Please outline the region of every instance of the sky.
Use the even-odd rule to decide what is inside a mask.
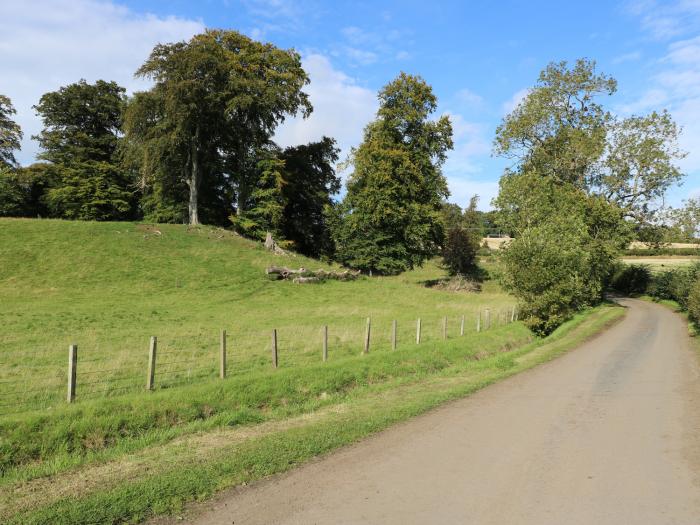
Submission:
[[[599,71],[618,79],[618,92],[604,102],[611,111],[622,117],[667,108],[683,129],[681,145],[689,154],[679,164],[687,176],[683,185],[669,192],[668,204],[678,206],[684,198],[700,196],[700,0],[641,0],[569,2],[555,1],[383,1],[325,2],[310,0],[0,0],[0,93],[10,97],[25,135],[17,160],[26,165],[34,161],[39,147],[31,137],[39,132],[42,124],[32,108],[43,94],[83,78],[90,82],[100,79],[116,81],[132,92],[149,88],[147,82],[132,77],[155,44],[185,40],[206,28],[235,29],[253,38],[298,51],[312,82],[306,87],[315,110],[309,119],[290,118],[279,128],[275,139],[283,146],[305,143],[329,136],[337,140],[344,156],[361,141],[364,126],[373,118],[377,108],[376,92],[402,71],[422,76],[432,87],[439,100],[438,114],[448,114],[453,122],[455,145],[443,169],[449,184],[452,202],[465,206],[473,193],[481,196],[480,209],[486,209],[498,190],[498,180],[508,162],[491,154],[495,127],[536,82],[539,72],[550,62],[586,57],[597,61]]]

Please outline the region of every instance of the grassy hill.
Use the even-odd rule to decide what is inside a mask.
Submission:
[[[0,297],[3,305],[0,323],[0,404],[0,412],[59,404],[65,395],[67,346],[75,342],[79,348],[78,399],[117,394],[143,387],[149,337],[155,334],[159,340],[156,384],[162,387],[217,374],[220,329],[228,330],[229,372],[234,375],[270,365],[270,330],[277,328],[281,367],[306,365],[320,360],[322,326],[328,324],[330,360],[357,355],[362,348],[366,317],[372,317],[372,351],[389,348],[391,321],[397,319],[399,345],[413,344],[417,317],[421,317],[425,343],[441,339],[442,316],[448,316],[448,333],[455,335],[462,315],[466,315],[468,332],[474,330],[479,309],[490,308],[493,323],[499,320],[496,311],[514,303],[492,282],[487,282],[481,294],[467,294],[427,289],[424,282],[444,275],[435,263],[401,276],[367,278],[354,282],[331,282],[302,285],[268,280],[264,270],[270,264],[318,268],[319,262],[301,257],[274,256],[257,244],[220,229],[182,226],[10,219],[0,221]]]

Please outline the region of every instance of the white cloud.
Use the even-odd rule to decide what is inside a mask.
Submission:
[[[345,46],[343,49],[344,54],[353,62],[357,64],[364,65],[369,65],[375,63],[378,59],[378,55],[374,52],[367,50],[362,49],[349,46]]]
[[[131,91],[144,88],[146,84],[133,78],[134,72],[145,60],[155,44],[183,40],[204,29],[201,21],[136,13],[127,8],[108,1],[94,0],[37,0],[30,2],[4,2],[0,19],[0,55],[2,59],[2,74],[0,78],[0,92],[10,97],[17,110],[17,120],[23,129],[25,136],[19,158],[23,165],[32,162],[38,147],[29,137],[41,130],[41,122],[30,107],[38,102],[42,94],[83,78],[89,81],[100,79],[113,80]]]
[[[466,88],[464,88],[457,92],[456,97],[457,102],[468,106],[475,107],[479,107],[483,105],[484,101],[483,97],[472,91]]]
[[[637,99],[618,106],[617,110],[624,114],[635,113],[643,113],[655,110],[668,109],[676,121],[682,128],[680,139],[680,147],[689,153],[687,157],[679,162],[679,166],[688,176],[685,185],[692,188],[700,185],[700,37],[696,36],[700,27],[700,0],[679,0],[664,2],[653,0],[641,0],[628,4],[630,12],[639,17],[642,27],[654,38],[668,41],[665,55],[660,59],[648,64],[657,71],[649,78],[648,86]],[[669,191],[668,197],[672,204],[677,205],[683,197],[687,197],[689,189],[676,188]]]
[[[276,131],[275,139],[282,146],[298,145],[321,139],[324,135],[336,139],[341,150],[341,161],[345,158],[353,146],[357,146],[361,141],[364,128],[375,116],[378,105],[375,91],[358,85],[354,79],[334,68],[327,57],[317,54],[310,54],[303,57],[303,66],[310,78],[310,84],[306,87],[314,110],[311,116],[305,120],[300,117],[289,119]]]
[[[661,40],[666,40],[678,37],[698,28],[700,21],[700,2],[693,0],[660,1],[656,0],[633,0],[627,3],[627,8],[629,12],[640,18],[642,28],[655,38]]]
[[[613,58],[612,62],[615,64],[619,64],[627,62],[636,61],[641,59],[642,55],[641,51],[634,51],[632,52],[626,53]]]
[[[525,88],[520,90],[513,94],[511,98],[503,103],[501,107],[503,114],[507,114],[512,112],[525,98],[529,93],[529,89]]]

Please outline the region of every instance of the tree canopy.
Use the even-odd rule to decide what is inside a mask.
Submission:
[[[437,252],[443,238],[443,224],[441,220],[441,201],[448,196],[447,183],[440,169],[452,144],[452,126],[447,115],[433,121],[429,117],[437,109],[437,100],[430,87],[421,77],[401,73],[397,78],[382,89],[379,94],[380,107],[377,114],[377,119],[366,127],[363,142],[352,153],[351,160],[354,170],[347,183],[347,194],[337,211],[334,236],[337,258],[350,267],[390,274],[397,273],[415,267]]]
[[[136,94],[127,111],[126,130],[141,173],[142,186],[157,197],[147,207],[149,213],[177,217],[184,207],[187,211],[187,220],[192,224],[200,223],[200,208],[209,222],[223,223],[234,208],[243,211],[258,182],[258,152],[268,144],[277,125],[289,115],[308,115],[312,109],[307,96],[302,90],[308,79],[297,53],[255,41],[235,31],[209,30],[185,42],[158,45],[137,72],[137,76],[154,80],[152,90]],[[164,203],[169,209],[161,209]]]
[[[42,119],[44,128],[37,137],[42,150],[37,158],[48,162],[47,170],[54,183],[47,192],[46,200],[54,215],[66,218],[96,220],[110,220],[127,218],[132,215],[134,204],[134,187],[129,172],[121,166],[118,151],[124,106],[126,102],[125,89],[114,82],[99,80],[92,84],[83,80],[44,94],[35,108]]]
[[[579,59],[571,67],[566,61],[549,64],[525,98],[503,121],[497,129],[493,153],[515,160],[514,172],[535,172],[563,183],[569,183],[591,195],[599,195],[622,209],[626,218],[641,222],[650,221],[659,207],[658,200],[670,186],[679,182],[682,175],[676,163],[686,155],[677,145],[680,130],[667,112],[624,118],[614,117],[601,103],[600,98],[614,94],[618,84],[613,78],[597,72],[595,61]]]
[[[15,115],[16,111],[9,98],[0,94],[0,168],[13,168],[17,166],[17,162],[13,152],[20,149],[23,135],[20,127],[13,119],[13,115]]]

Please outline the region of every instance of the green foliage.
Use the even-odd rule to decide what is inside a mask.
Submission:
[[[284,161],[276,158],[269,158],[258,162],[259,175],[257,184],[250,194],[251,204],[243,208],[239,208],[239,214],[230,216],[235,230],[252,239],[264,240],[267,232],[272,233],[276,238],[280,238],[283,219],[284,207],[283,188],[286,183],[284,176]]]
[[[697,236],[700,231],[700,198],[690,198],[683,201],[683,207],[676,209],[670,209],[666,219],[666,223],[670,224],[671,229],[676,237],[670,240],[677,242],[697,242]]]
[[[306,117],[312,109],[307,96],[301,89],[309,82],[297,52],[254,41],[235,31],[209,30],[185,42],[157,45],[146,62],[137,70],[137,76],[152,80],[155,84],[151,90],[136,94],[128,107],[125,121],[129,147],[128,156],[141,173],[143,184],[155,196],[165,196],[166,210],[158,210],[159,200],[151,198],[147,208],[162,217],[178,217],[183,207],[188,208],[187,219],[193,225],[203,221],[225,225],[234,206],[245,211],[255,191],[260,190],[257,152],[268,145],[276,127],[287,116],[300,112]]]
[[[696,325],[700,323],[700,279],[697,279],[692,285],[688,295],[687,302],[687,308],[689,317]]]
[[[0,169],[17,167],[17,162],[14,156],[14,150],[20,150],[23,134],[19,125],[14,121],[12,116],[17,113],[9,98],[0,94]]]
[[[57,91],[44,94],[35,108],[43,120],[44,128],[37,138],[43,150],[38,157],[50,163],[45,168],[52,183],[46,194],[46,203],[52,215],[56,217],[89,220],[111,220],[128,218],[134,214],[134,181],[130,173],[121,166],[118,150],[122,113],[126,102],[125,89],[112,82],[100,80],[93,84],[82,81],[63,87]]]
[[[700,245],[696,248],[675,248],[671,247],[651,248],[647,249],[643,248],[635,248],[622,250],[621,255],[626,256],[637,256],[642,257],[667,255],[668,256],[696,256],[700,255]]]
[[[33,217],[49,215],[45,197],[46,189],[52,186],[46,164],[36,163],[30,166],[14,169],[0,168],[0,216],[13,217]]]
[[[248,237],[260,240],[264,239],[267,232],[271,232],[276,239],[288,247],[309,256],[332,255],[332,249],[326,208],[334,205],[331,196],[339,190],[340,183],[333,167],[338,151],[332,138],[324,137],[321,141],[280,150],[274,145],[258,155],[268,157],[258,162],[257,182],[250,193],[247,202],[238,207],[237,214],[230,216],[234,229]]]
[[[334,140],[324,136],[320,142],[286,148],[279,157],[284,161],[285,183],[282,187],[284,203],[283,221],[281,228],[282,238],[292,243],[294,249],[305,255],[313,257],[332,256],[333,252],[327,209],[333,205],[332,196],[340,190],[340,180],[332,166],[338,159],[338,150]]]
[[[691,291],[700,277],[700,264],[695,264],[690,266],[657,273],[654,277],[648,291],[649,295],[658,299],[667,299],[675,301],[684,309],[688,309],[688,299]]]
[[[501,189],[495,202],[503,223],[517,232],[515,239],[503,250],[504,285],[520,299],[526,323],[538,334],[547,334],[579,310],[601,300],[605,283],[611,273],[617,252],[627,241],[629,234],[619,209],[598,197],[592,197],[574,186],[532,173],[520,174],[511,173],[501,178]]]
[[[443,248],[443,264],[451,275],[460,275],[464,276],[474,274],[477,268],[476,263],[476,256],[480,246],[481,238],[481,218],[476,208],[478,201],[478,195],[471,198],[469,206],[462,214],[458,206],[454,209],[454,205],[443,207],[446,220],[446,235]]]
[[[516,172],[533,171],[561,182],[571,184],[591,195],[599,195],[623,210],[624,216],[640,223],[649,222],[656,212],[655,204],[669,187],[679,182],[682,175],[676,163],[686,155],[677,145],[680,130],[667,112],[617,119],[596,100],[602,95],[612,95],[617,89],[617,82],[610,77],[596,72],[594,61],[579,59],[570,67],[566,62],[552,63],[542,72],[536,85],[497,129],[494,149],[495,153],[516,160]]]
[[[348,182],[346,197],[337,209],[333,234],[337,259],[347,266],[387,274],[395,274],[418,266],[435,253],[443,240],[443,224],[441,218],[441,203],[448,193],[447,184],[440,168],[452,146],[452,127],[446,115],[433,122],[429,117],[437,108],[437,100],[430,87],[422,78],[401,73],[399,77],[383,88],[379,93],[380,104],[377,120],[369,124],[365,130],[363,143],[352,153],[353,173]]]
[[[617,291],[627,295],[638,295],[646,293],[652,280],[651,268],[647,265],[636,265],[618,264],[610,280],[610,286]]]
[[[541,73],[535,87],[531,89],[525,98],[503,121],[497,129],[494,145],[495,153],[517,160],[523,171],[536,171],[541,175],[585,189],[589,187],[596,163],[605,151],[606,127],[612,116],[595,100],[600,95],[609,95],[615,92],[617,85],[614,79],[595,72],[595,61],[580,59],[571,67],[565,62],[551,63]]]

